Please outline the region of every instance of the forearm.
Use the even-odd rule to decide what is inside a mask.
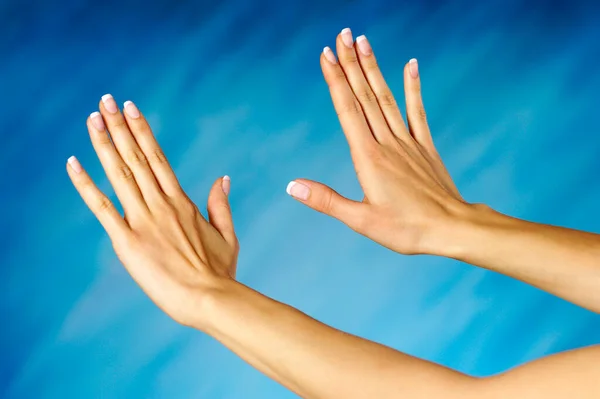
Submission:
[[[199,328],[218,340],[253,366],[259,370],[305,398],[393,398],[426,397],[465,398],[473,394],[477,380],[433,363],[412,357],[382,345],[331,328],[293,308],[273,300],[236,282],[226,282],[223,287],[214,291],[205,305],[205,322]]]
[[[517,219],[501,214],[483,206],[471,206],[469,211],[462,216],[459,222],[450,225],[445,234],[443,249],[440,255],[447,256],[511,276],[596,312],[600,312],[600,235],[554,226],[533,223]]]

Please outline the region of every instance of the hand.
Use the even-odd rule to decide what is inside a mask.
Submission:
[[[408,254],[438,252],[435,231],[446,225],[468,205],[463,200],[436,151],[428,126],[422,101],[417,61],[413,59],[404,67],[404,76],[408,127],[404,122],[399,108],[378,67],[369,42],[363,35],[353,44],[352,33],[347,29],[338,35],[336,43],[339,62],[329,48],[325,48],[320,60],[323,73],[342,127],[350,147],[351,154],[359,182],[364,192],[363,202],[357,202],[343,197],[325,185],[305,179],[298,179],[288,184],[288,193],[312,208],[338,219],[356,231],[397,252]]]
[[[187,325],[201,325],[199,307],[208,292],[221,279],[235,279],[237,257],[239,248],[235,234],[227,196],[230,186],[229,177],[217,178],[210,192],[207,205],[209,221],[205,220],[199,211],[182,190],[161,149],[155,139],[147,122],[132,102],[125,102],[125,115],[121,114],[112,96],[106,95],[100,103],[100,113],[94,111],[87,120],[87,125],[94,148],[124,210],[125,216],[121,216],[111,202],[96,186],[74,156],[69,159],[67,170],[73,183],[85,202],[109,235],[117,255],[133,278],[158,306],[178,322]]]

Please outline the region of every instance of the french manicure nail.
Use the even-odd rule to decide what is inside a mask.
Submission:
[[[353,47],[353,43],[352,32],[351,32],[350,28],[344,28],[341,32],[341,34],[342,40],[346,47],[351,48]]]
[[[126,111],[127,115],[134,119],[135,119],[139,118],[140,114],[138,109],[135,104],[131,101],[127,100],[124,104],[124,110]]]
[[[68,158],[68,163],[74,171],[78,174],[82,171],[82,169],[81,165],[75,156],[72,156]]]
[[[412,78],[414,79],[418,78],[419,74],[418,69],[418,64],[417,59],[413,58],[409,61],[409,71]]]
[[[102,116],[99,112],[95,111],[90,114],[90,118],[94,127],[99,131],[104,131],[105,127]]]
[[[110,94],[105,94],[101,98],[105,108],[109,113],[114,114],[119,111],[116,103],[112,95]]]
[[[372,49],[365,35],[362,35],[356,38],[357,45],[359,49],[359,50],[363,55],[368,56],[372,54]]]
[[[222,179],[222,188],[225,194],[228,195],[230,191],[230,187],[231,181],[230,177],[227,175],[225,175]]]
[[[325,47],[323,50],[324,55],[327,60],[331,63],[333,64],[337,64],[337,60],[335,55],[332,50],[328,47]]]
[[[303,184],[293,181],[287,185],[286,192],[290,195],[301,200],[306,200],[309,198],[311,191],[309,187]]]

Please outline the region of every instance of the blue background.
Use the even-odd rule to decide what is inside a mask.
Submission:
[[[597,2],[452,1],[244,1],[60,2],[4,0],[0,5],[1,169],[0,250],[0,396],[11,398],[290,398],[295,396],[250,367],[211,338],[174,323],[151,303],[119,264],[104,232],[72,188],[64,169],[67,157],[75,153],[104,191],[113,194],[89,142],[84,120],[104,93],[112,92],[119,104],[131,98],[145,112],[189,196],[203,208],[213,179],[226,173],[232,176],[231,202],[241,246],[238,278],[248,285],[336,327],[474,375],[490,375],[543,355],[600,342],[600,317],[512,279],[444,258],[398,256],[289,198],[284,191],[289,179],[304,177],[323,181],[351,198],[362,198],[349,155],[318,66],[319,52],[346,26],[369,37],[391,87],[402,103],[402,68],[411,57],[419,58],[426,107],[438,149],[465,197],[518,217],[593,231],[599,231],[600,109],[600,21]]]

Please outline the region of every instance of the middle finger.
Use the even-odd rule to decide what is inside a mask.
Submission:
[[[393,137],[377,101],[376,97],[367,81],[359,64],[350,28],[346,28],[337,36],[336,45],[339,61],[351,87],[363,110],[374,135],[379,142],[383,144],[390,141]]]
[[[150,167],[146,156],[139,146],[131,132],[127,123],[123,115],[119,110],[114,98],[109,94],[103,96],[100,105],[100,109],[115,147],[120,156],[133,173],[136,182],[143,196],[147,203],[151,203],[159,199],[161,190]]]
[[[144,210],[147,210],[147,206],[142,196],[136,183],[130,168],[124,162],[115,149],[106,128],[102,117],[99,112],[94,112],[87,118],[87,125],[93,147],[112,186],[126,214],[129,218],[133,215],[137,215]]]

